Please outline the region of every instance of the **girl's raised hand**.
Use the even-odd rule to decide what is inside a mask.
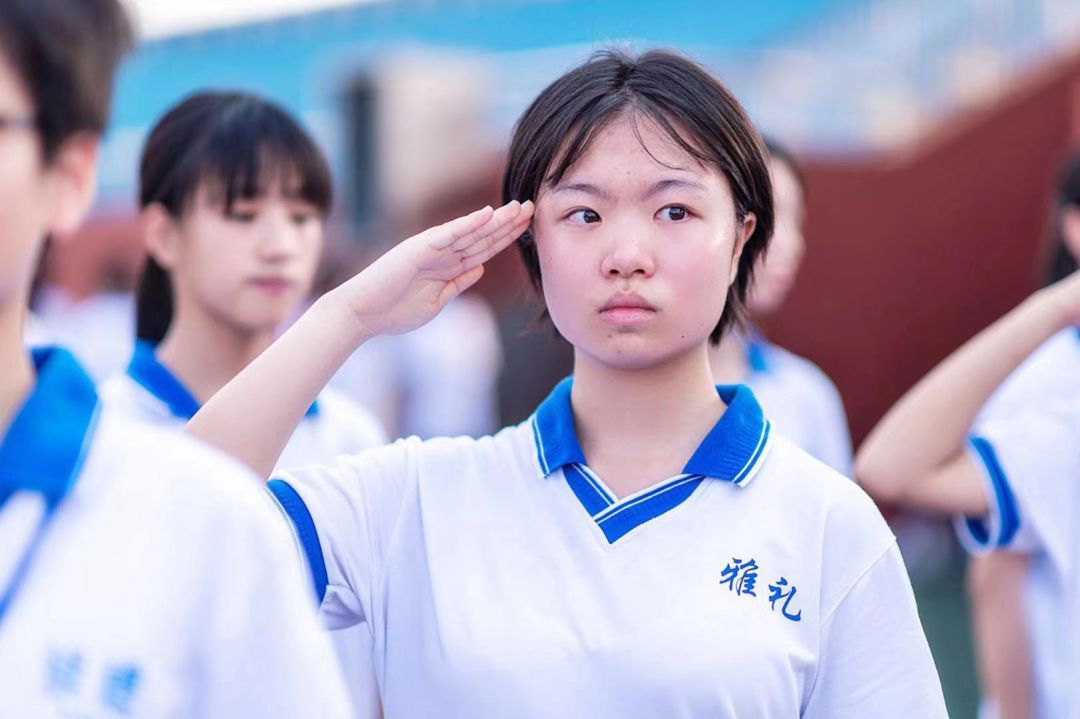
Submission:
[[[483,264],[513,242],[528,228],[534,209],[533,203],[513,201],[495,210],[486,207],[406,239],[336,290],[355,316],[360,332],[367,335],[400,334],[417,328],[434,318],[448,302],[479,280],[483,273]]]

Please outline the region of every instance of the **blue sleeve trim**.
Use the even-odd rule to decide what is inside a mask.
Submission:
[[[970,444],[985,467],[993,489],[993,501],[997,509],[999,520],[999,530],[997,538],[991,538],[985,520],[977,518],[966,518],[965,521],[973,539],[985,547],[1003,547],[1010,544],[1020,527],[1019,512],[1014,495],[992,445],[984,438],[976,436],[970,439]]]
[[[325,597],[328,581],[324,557],[313,519],[304,501],[292,486],[285,481],[278,479],[274,479],[268,482],[267,487],[294,524],[300,542],[308,561],[317,600],[320,605]]]

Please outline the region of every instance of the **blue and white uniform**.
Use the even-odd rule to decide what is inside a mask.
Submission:
[[[1067,697],[1075,677],[1063,671],[1067,665],[1070,638],[1062,632],[1056,618],[1066,611],[1056,571],[1048,555],[1041,551],[1033,551],[1030,558],[1027,581],[1024,588],[1027,620],[1032,655],[1035,716],[1048,718],[1064,716]],[[1067,398],[1080,396],[1080,328],[1069,328],[1054,335],[1020,365],[997,390],[980,412],[977,425],[1002,421]],[[970,535],[965,524],[960,524],[960,539],[968,548],[977,552],[984,551],[979,543],[969,541]],[[981,714],[987,718],[997,715],[987,704]]]
[[[234,461],[186,437],[161,432],[99,410],[92,382],[67,351],[45,348],[34,353],[38,376],[34,389],[0,439],[0,710],[4,717],[109,719],[113,717],[346,717],[349,710],[342,679],[302,581],[302,562],[282,561],[294,545],[273,503],[258,488],[258,479]]]
[[[170,370],[157,359],[152,345],[138,341],[126,373],[110,377],[101,387],[102,401],[107,411],[120,413],[130,420],[167,429],[179,430],[199,409],[198,401]],[[352,454],[387,443],[385,435],[375,419],[362,408],[334,392],[327,389],[309,409],[284,450],[277,467],[305,466],[316,462],[328,461],[341,454]],[[378,697],[372,668],[370,631],[365,627],[356,627],[330,633],[359,717],[369,717],[378,715]]]
[[[283,473],[268,485],[293,522],[321,595],[321,611],[334,627],[366,622],[374,633],[376,667],[386,717],[800,717],[945,717],[941,689],[894,536],[864,492],[772,431],[749,388],[719,388],[728,408],[679,475],[620,500],[587,465],[576,435],[570,401],[571,379],[559,385],[530,420],[485,438],[406,440],[328,465]]]
[[[752,390],[778,431],[808,453],[847,477],[853,476],[853,450],[845,412],[839,392],[826,374],[809,360],[767,342],[759,335],[746,339],[748,374],[743,380]]]
[[[983,472],[991,512],[984,518],[957,518],[958,531],[967,546],[975,551],[1002,549],[1027,553],[1033,556],[1032,581],[1040,583],[1038,591],[1027,594],[1033,603],[1028,612],[1036,622],[1033,632],[1036,662],[1037,712],[1042,717],[1080,718],[1080,687],[1076,680],[1080,667],[1080,543],[1080,394],[1050,402],[1009,418],[985,422],[978,426],[969,443],[969,457]],[[1048,624],[1061,638],[1053,642]],[[1036,612],[1049,612],[1041,618]]]

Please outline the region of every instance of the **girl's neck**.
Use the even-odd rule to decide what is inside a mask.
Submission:
[[[0,378],[0,441],[6,433],[8,427],[33,387],[35,380],[35,371],[28,351],[25,346],[23,337],[25,317],[27,310],[24,301],[16,301],[0,307]]]
[[[645,369],[629,370],[610,368],[579,352],[575,356],[574,384],[571,397],[577,433],[589,465],[598,471],[617,495],[624,496],[681,471],[701,441],[726,409],[713,384],[706,347],[702,347],[663,364]]]
[[[735,384],[744,382],[749,370],[747,358],[747,341],[743,335],[734,331],[729,331],[723,337],[719,345],[709,349],[709,360],[714,380],[717,384]]]
[[[196,309],[185,311],[178,307],[168,332],[156,351],[157,359],[168,368],[188,390],[200,404],[204,403],[268,347],[273,342],[273,330],[246,333],[238,331],[236,327]]]

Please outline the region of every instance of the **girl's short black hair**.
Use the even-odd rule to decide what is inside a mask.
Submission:
[[[535,200],[543,187],[556,185],[607,125],[628,114],[651,121],[701,164],[722,172],[730,186],[738,220],[754,212],[757,224],[740,257],[737,276],[728,293],[726,306],[709,339],[715,344],[730,325],[741,321],[756,259],[765,250],[773,229],[773,201],[763,140],[734,96],[697,63],[671,51],[653,50],[637,56],[613,50],[601,51],[545,88],[518,121],[509,150],[503,185],[503,202]],[[533,285],[540,290],[542,279],[535,240],[530,228],[517,243]]]
[[[141,156],[139,202],[141,209],[157,203],[178,220],[189,208],[201,186],[207,189],[228,213],[237,199],[249,199],[264,196],[277,181],[287,196],[302,199],[328,215],[332,204],[332,179],[324,155],[300,125],[283,108],[261,97],[241,92],[201,92],[185,99],[166,113],[151,131]],[[138,338],[155,344],[164,338],[172,318],[173,300],[170,276],[153,258],[148,258],[136,294],[136,333]]]
[[[1047,271],[1047,283],[1051,284],[1068,276],[1078,269],[1077,258],[1073,256],[1065,241],[1062,217],[1062,211],[1069,207],[1080,208],[1080,148],[1076,148],[1066,159],[1061,170],[1049,225],[1052,256]]]
[[[39,133],[45,161],[51,162],[64,141],[79,133],[103,134],[107,124],[116,68],[133,43],[133,35],[127,15],[117,0],[3,0],[0,4],[0,51],[13,68],[32,100],[35,125]]]

